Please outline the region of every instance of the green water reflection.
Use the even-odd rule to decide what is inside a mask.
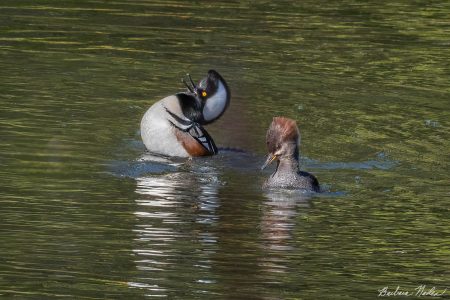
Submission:
[[[450,192],[450,77],[449,26],[450,2],[366,1],[274,1],[191,2],[173,1],[1,1],[0,6],[0,187],[1,239],[0,294],[1,298],[36,299],[67,298],[86,299],[138,299],[154,296],[182,299],[373,299],[384,285],[412,290],[422,284],[442,290],[450,284],[449,204]],[[245,149],[249,153],[227,153],[203,160],[148,163],[136,160],[144,153],[137,129],[143,113],[156,100],[183,89],[179,79],[188,71],[198,80],[212,67],[225,77],[232,91],[232,104],[222,119],[208,128],[218,145]],[[328,192],[312,199],[296,194],[265,194],[259,185],[268,174],[258,172],[265,151],[264,134],[274,115],[282,115],[297,119],[302,135],[303,167],[317,176]]]

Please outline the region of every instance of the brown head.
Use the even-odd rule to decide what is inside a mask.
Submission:
[[[262,168],[263,169],[276,159],[278,160],[283,159],[293,159],[298,160],[298,146],[300,138],[300,134],[297,125],[295,121],[291,119],[283,117],[274,117],[272,122],[267,132],[266,137],[266,142],[269,153],[269,155],[265,163]]]

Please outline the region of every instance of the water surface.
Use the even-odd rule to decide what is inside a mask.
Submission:
[[[374,299],[383,286],[412,290],[422,284],[442,290],[450,285],[449,201],[450,169],[449,2],[365,1],[298,2],[228,1],[211,3],[206,1],[21,1],[3,0],[0,4],[0,188],[1,236],[0,297],[24,299],[139,299],[155,297],[174,299]],[[139,122],[146,109],[159,99],[184,89],[179,79],[188,71],[196,79],[202,78],[211,67],[221,72],[232,90],[231,107],[220,120],[207,128],[219,146],[242,149],[247,152],[223,151],[219,156],[204,159],[156,161],[147,158],[139,136]],[[295,192],[262,192],[259,185],[271,172],[259,172],[265,153],[265,131],[276,114],[296,119],[302,135],[302,168],[317,175],[326,192],[313,196]]]

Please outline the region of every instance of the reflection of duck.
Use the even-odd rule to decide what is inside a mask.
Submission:
[[[318,180],[312,174],[299,170],[299,151],[298,147],[299,143],[300,135],[298,128],[294,120],[282,117],[275,117],[272,122],[267,132],[266,141],[269,152],[268,158],[262,168],[263,169],[273,161],[277,159],[277,167],[275,171],[266,181],[263,186],[265,188],[281,188],[302,189],[316,192],[320,191]]]
[[[197,165],[189,162],[182,164],[165,159],[165,163],[169,164],[175,169],[163,174],[141,174],[136,177],[136,192],[139,196],[136,200],[136,225],[134,229],[136,236],[133,247],[136,266],[138,271],[137,276],[128,283],[130,287],[147,290],[152,296],[161,296],[170,297],[174,283],[170,279],[174,274],[194,276],[200,281],[211,277],[210,270],[210,257],[215,251],[217,238],[211,229],[216,225],[218,218],[216,211],[219,205],[218,191],[221,185],[215,168],[205,165]],[[154,165],[155,170],[159,171],[160,158],[146,156],[142,158],[150,166]],[[186,259],[185,250],[191,253],[190,259]],[[200,242],[202,251],[194,251]]]
[[[267,199],[263,204],[262,210],[261,225],[260,225],[263,242],[262,246],[265,251],[264,260],[261,264],[265,270],[271,273],[281,273],[285,272],[289,266],[288,259],[290,253],[295,253],[295,239],[293,239],[293,232],[295,228],[298,215],[305,213],[311,204],[310,199],[312,194],[294,190],[272,190],[265,193],[264,194]]]
[[[212,138],[202,126],[213,122],[219,118],[227,108],[230,100],[230,93],[227,84],[220,74],[213,70],[209,70],[206,78],[205,78],[196,85],[189,76],[190,81],[190,85],[184,81],[189,91],[169,96],[157,102],[147,110],[142,119],[141,124],[141,137],[147,149],[151,152],[169,156],[187,157],[211,155],[216,154],[218,150]]]
[[[264,195],[269,199],[264,202],[264,206],[262,221],[263,235],[264,233],[265,238],[276,243],[284,241],[289,241],[291,238],[291,232],[295,226],[295,218],[299,213],[298,208],[306,209],[311,207],[310,198],[311,200],[311,195],[297,191],[271,191]]]

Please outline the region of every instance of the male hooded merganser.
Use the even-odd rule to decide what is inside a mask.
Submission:
[[[272,122],[267,132],[266,141],[269,152],[268,158],[262,167],[262,170],[269,165],[272,161],[277,160],[277,167],[274,173],[263,183],[263,188],[279,188],[302,189],[309,191],[320,192],[318,180],[311,174],[299,170],[299,147],[300,134],[295,121],[291,119],[282,117],[274,117]]]
[[[190,85],[183,79],[188,91],[169,96],[157,102],[149,108],[142,118],[141,125],[141,137],[147,149],[151,152],[168,156],[188,157],[199,156],[213,155],[218,152],[217,148],[212,138],[202,126],[212,123],[220,117],[228,107],[230,100],[230,93],[227,84],[218,72],[213,70],[209,70],[206,78],[202,79],[197,86],[188,74]]]

